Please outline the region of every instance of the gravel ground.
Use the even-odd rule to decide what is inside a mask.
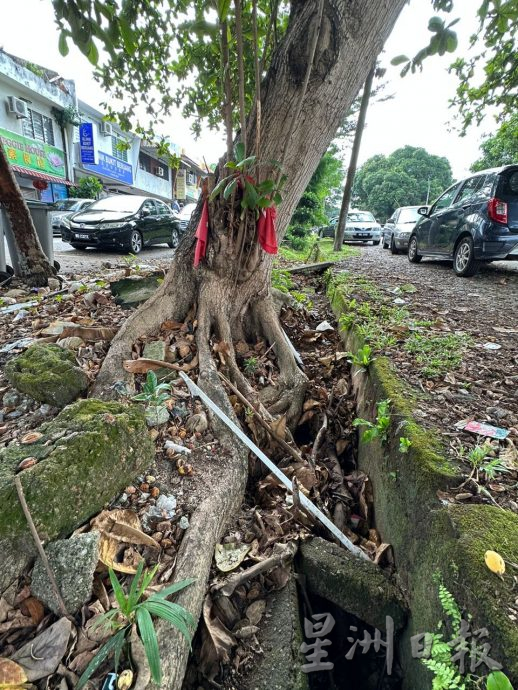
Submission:
[[[468,279],[456,277],[449,263],[425,260],[420,264],[410,264],[406,256],[393,254],[378,247],[364,247],[359,255],[348,258],[334,270],[347,270],[357,276],[363,276],[373,283],[380,292],[375,299],[359,291],[358,301],[371,301],[376,309],[400,305],[410,313],[406,323],[388,329],[397,341],[379,353],[389,355],[399,373],[416,392],[419,399],[413,414],[425,425],[439,431],[452,457],[464,460],[466,454],[477,442],[481,444],[485,440],[455,427],[463,420],[474,420],[510,430],[509,442],[517,445],[518,411],[518,264],[500,262],[485,266],[478,275]],[[416,357],[407,351],[404,346],[414,329],[426,339],[451,335],[468,339],[461,361],[449,371],[432,376],[422,372],[426,364],[418,364]],[[513,505],[515,490],[508,493],[495,484],[495,492],[503,494],[497,501]],[[516,480],[515,472],[506,476],[507,489]],[[415,322],[429,322],[428,326],[413,328]],[[514,455],[514,447],[507,442]]]

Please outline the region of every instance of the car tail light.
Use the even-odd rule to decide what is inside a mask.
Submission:
[[[508,207],[507,203],[497,198],[491,198],[488,203],[488,214],[490,219],[496,222],[507,224],[508,220]]]

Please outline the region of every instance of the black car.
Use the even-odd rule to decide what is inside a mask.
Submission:
[[[474,275],[482,263],[497,260],[518,260],[518,163],[495,169],[481,171],[453,185],[440,196],[431,207],[420,207],[417,212],[422,216],[416,225],[409,240],[408,255],[410,262],[417,263],[424,257],[452,260],[456,275],[465,277]]]
[[[85,210],[65,218],[61,222],[61,233],[63,241],[70,243],[76,250],[90,247],[119,249],[136,254],[145,246],[167,243],[170,248],[176,248],[183,230],[169,207],[160,200],[141,196],[120,194],[106,197],[93,203]]]

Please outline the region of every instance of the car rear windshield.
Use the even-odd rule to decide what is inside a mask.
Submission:
[[[518,197],[518,168],[502,172],[498,185],[497,196],[510,197],[517,199]]]
[[[52,206],[56,210],[60,211],[75,210],[76,204],[81,203],[76,199],[61,199],[63,200],[58,200],[54,202]]]
[[[124,213],[135,213],[141,206],[144,198],[130,195],[118,195],[116,196],[106,197],[95,202],[88,207],[88,211],[114,211]]]
[[[417,222],[420,217],[417,212],[417,208],[403,208],[400,212],[398,219],[398,223],[404,223]]]
[[[375,218],[371,213],[367,212],[354,212],[348,214],[348,222],[375,222]]]

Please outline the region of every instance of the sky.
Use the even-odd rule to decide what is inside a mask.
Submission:
[[[472,127],[463,139],[451,126],[453,114],[447,103],[455,94],[456,76],[448,74],[447,68],[454,58],[450,55],[430,58],[426,61],[422,72],[402,78],[398,75],[401,68],[389,66],[391,58],[402,53],[412,55],[427,44],[430,36],[427,26],[432,10],[430,0],[412,0],[405,7],[385,47],[381,62],[387,68],[385,93],[394,93],[394,98],[382,103],[374,103],[370,106],[359,159],[360,164],[375,154],[387,154],[404,145],[422,146],[430,153],[447,157],[457,178],[464,176],[478,156],[481,137],[495,129],[488,116],[480,128]],[[8,52],[56,71],[65,78],[75,80],[78,97],[96,108],[105,98],[104,92],[93,79],[91,66],[83,55],[73,46],[66,59],[60,55],[58,49],[58,32],[54,22],[51,0],[18,0],[14,3],[3,0],[0,30],[0,46]],[[174,142],[179,143],[190,157],[201,160],[204,155],[208,163],[215,162],[224,151],[223,136],[208,130],[195,142],[190,130],[190,124],[177,113],[168,120],[164,133]],[[461,22],[457,24],[460,52],[468,45],[468,38],[476,29],[475,9],[479,5],[471,0],[455,0],[455,8],[451,18],[461,17]],[[344,150],[344,161],[347,166],[347,150]]]

